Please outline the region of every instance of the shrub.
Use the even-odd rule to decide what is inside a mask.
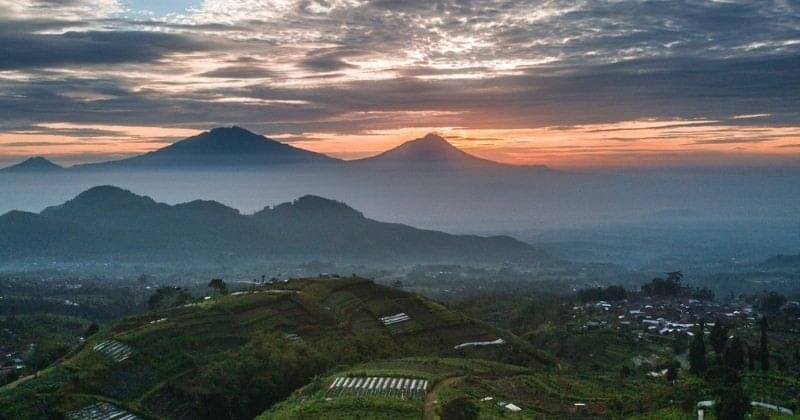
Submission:
[[[458,397],[445,404],[442,409],[441,420],[472,420],[478,418],[479,408],[469,399],[465,397]]]

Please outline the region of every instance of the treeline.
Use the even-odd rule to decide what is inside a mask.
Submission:
[[[692,288],[682,284],[683,273],[675,271],[667,274],[666,278],[657,277],[640,286],[640,293],[645,296],[661,298],[672,297],[689,297],[700,300],[714,300],[715,297],[713,292],[706,288]],[[589,288],[580,290],[576,293],[578,299],[583,303],[598,301],[616,301],[626,299],[636,293],[630,291],[619,285],[612,285],[604,288],[600,287]]]
[[[706,343],[705,324],[701,321],[695,329],[689,352],[690,373],[703,378],[712,385],[717,396],[715,409],[718,418],[736,420],[744,419],[751,410],[750,399],[742,385],[742,375],[746,370],[753,371],[758,367],[764,374],[768,374],[771,368],[771,351],[768,334],[769,328],[768,317],[762,316],[759,320],[759,339],[757,344],[749,343],[736,332],[731,330],[718,317],[708,335],[708,343],[716,356],[708,361]]]
[[[599,287],[584,289],[578,291],[577,294],[579,300],[583,303],[598,301],[614,301],[623,300],[628,297],[628,292],[624,287],[617,285],[612,285],[605,288]]]

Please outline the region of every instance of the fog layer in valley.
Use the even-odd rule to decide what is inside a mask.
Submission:
[[[14,209],[38,212],[48,206],[62,203],[89,188],[99,185],[115,185],[171,204],[201,199],[218,201],[246,213],[312,194],[345,202],[370,218],[456,233],[507,233],[529,242],[553,242],[588,241],[596,244],[617,243],[631,239],[654,249],[716,242],[749,242],[767,254],[797,251],[800,243],[800,229],[796,211],[800,206],[800,171],[785,169],[704,169],[639,170],[592,173],[568,173],[536,168],[514,171],[426,171],[317,166],[308,165],[278,170],[266,169],[239,171],[68,171],[55,173],[3,174],[0,184],[0,214]],[[673,239],[658,243],[665,234]]]

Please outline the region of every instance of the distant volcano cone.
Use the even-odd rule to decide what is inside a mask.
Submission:
[[[136,168],[159,169],[212,169],[216,167],[260,167],[272,165],[295,164],[318,164],[339,162],[339,160],[317,153],[297,148],[262,136],[237,126],[217,128],[183,140],[161,149],[138,156],[117,161],[78,166],[82,168],[105,169],[131,169]]]
[[[0,169],[0,172],[14,172],[18,173],[29,172],[51,172],[63,170],[64,168],[43,157],[32,157],[15,165],[6,168]]]
[[[380,166],[394,167],[403,166],[430,168],[454,169],[463,168],[495,168],[507,166],[501,163],[479,158],[463,151],[454,146],[441,136],[435,133],[430,133],[421,138],[408,141],[394,148],[375,156],[357,161],[359,163]]]

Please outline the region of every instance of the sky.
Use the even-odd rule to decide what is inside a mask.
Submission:
[[[800,3],[793,1],[597,1],[463,0],[0,0],[0,165],[39,154],[64,164],[106,160],[150,151],[212,127],[238,125],[293,145],[348,159],[371,155],[434,130],[471,154],[514,164],[545,164],[559,168],[653,166],[800,166]]]

